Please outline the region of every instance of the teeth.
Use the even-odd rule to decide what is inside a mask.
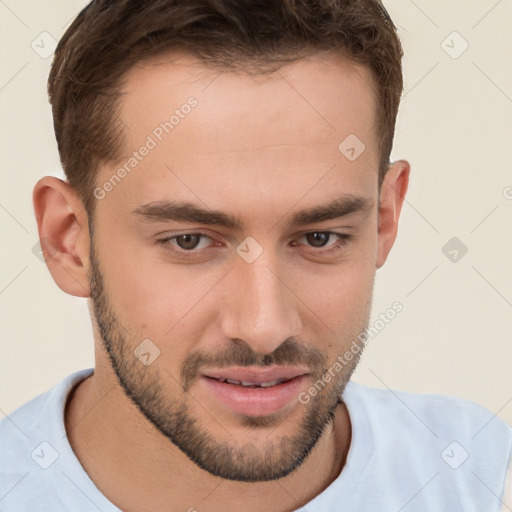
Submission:
[[[265,383],[261,383],[261,387],[269,387],[273,386],[282,381],[282,379],[278,379],[271,382]]]
[[[241,385],[245,387],[271,387],[286,381],[290,379],[277,379],[273,381],[269,382],[257,383],[246,381],[240,381],[232,379],[218,379],[222,382],[226,382],[230,384],[234,384]]]

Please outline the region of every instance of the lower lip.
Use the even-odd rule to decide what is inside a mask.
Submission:
[[[221,382],[215,379],[207,377],[201,377],[200,381],[205,385],[209,393],[234,412],[245,415],[254,416],[260,416],[273,414],[278,412],[291,402],[296,402],[300,388],[307,375],[302,375],[296,377],[289,381],[266,388],[250,388],[232,384]]]

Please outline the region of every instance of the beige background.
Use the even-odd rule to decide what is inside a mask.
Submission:
[[[405,50],[405,90],[398,121],[393,159],[406,158],[412,163],[411,181],[397,242],[385,267],[378,271],[373,309],[372,322],[398,300],[404,309],[372,340],[354,379],[365,384],[424,393],[443,393],[478,402],[512,424],[512,171],[512,34],[509,28],[512,11],[511,0],[392,0],[384,2],[399,29]],[[69,373],[93,365],[93,341],[85,300],[67,296],[56,287],[46,267],[31,251],[38,240],[31,200],[32,184],[45,173],[62,177],[46,94],[46,80],[50,63],[51,37],[58,39],[85,2],[78,0],[56,0],[52,2],[4,0],[0,2],[0,56],[1,145],[0,224],[2,245],[0,265],[0,417],[52,386]],[[468,248],[468,253],[453,263],[441,250],[454,235]],[[467,50],[456,58],[467,43]]]

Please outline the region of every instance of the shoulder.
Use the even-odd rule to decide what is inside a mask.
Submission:
[[[395,492],[400,497],[403,489],[418,490],[428,482],[428,486],[415,500],[420,511],[424,509],[419,505],[425,500],[425,507],[439,507],[451,499],[456,506],[464,505],[463,511],[499,510],[500,496],[504,495],[505,477],[511,460],[512,446],[512,427],[486,408],[468,400],[436,394],[419,394],[398,390],[372,388],[351,381],[343,394],[352,422],[354,439],[358,447],[367,442],[372,446],[372,453],[368,457],[367,474],[381,481],[384,489],[396,488],[398,482],[402,482]]]
[[[11,510],[8,503],[16,503],[16,510],[30,510],[22,507],[25,502],[29,508],[52,487],[52,467],[57,460],[64,455],[67,440],[64,423],[64,407],[67,395],[76,383],[92,373],[93,369],[85,369],[67,376],[51,389],[36,396],[0,420],[0,494],[5,510]]]
[[[469,400],[438,394],[422,394],[399,390],[375,388],[356,383],[350,382],[344,395],[345,399],[351,402],[365,407],[370,419],[391,423],[395,426],[401,424],[408,428],[412,425],[422,424],[428,430],[436,431],[442,434],[451,432],[460,434],[466,431],[476,437],[487,429],[511,442],[511,427],[486,408]]]

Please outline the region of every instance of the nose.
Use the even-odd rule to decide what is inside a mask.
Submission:
[[[273,263],[262,255],[255,262],[247,263],[240,259],[235,264],[235,269],[229,273],[230,284],[229,291],[221,311],[221,323],[223,334],[228,338],[240,340],[246,344],[255,352],[262,354],[269,354],[289,338],[300,335],[301,323],[298,307],[300,301],[294,293],[291,283],[287,283],[286,275],[280,275],[279,266]]]

